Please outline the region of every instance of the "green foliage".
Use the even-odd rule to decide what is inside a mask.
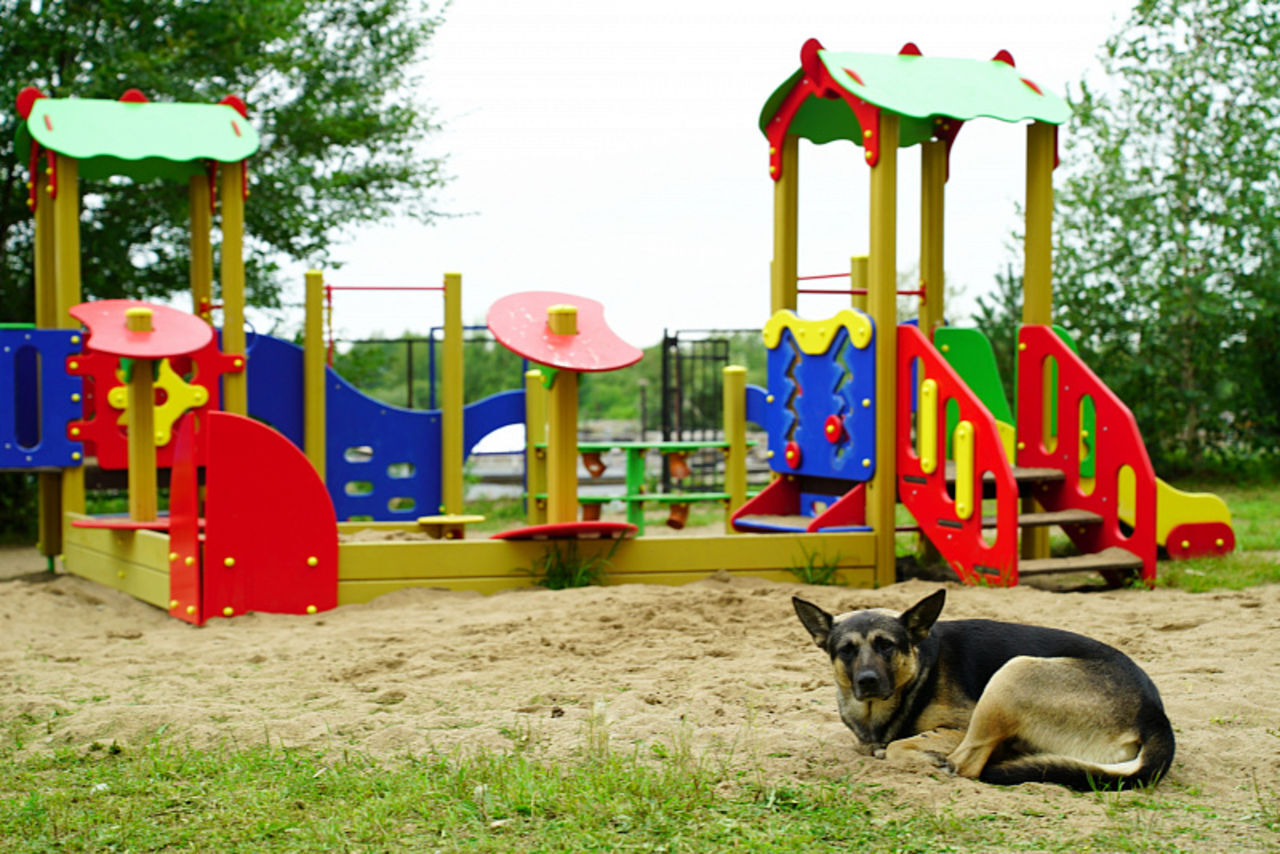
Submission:
[[[612,557],[623,540],[615,539],[606,553],[585,555],[581,554],[576,539],[565,542],[550,541],[546,551],[535,560],[531,568],[525,571],[532,575],[537,585],[553,590],[576,588],[601,584]]]
[[[1016,400],[1015,378],[1016,374],[1017,335],[1021,317],[1022,282],[1011,265],[996,276],[994,292],[977,298],[974,325],[986,335],[992,346],[1006,398],[1011,403]]]
[[[34,543],[38,536],[37,479],[36,474],[21,472],[0,472],[0,543]]]
[[[409,359],[412,354],[412,402],[414,408],[431,408],[431,345],[423,332],[406,332],[399,338],[385,338],[379,333],[366,340],[339,347],[335,353],[334,370],[366,394],[394,405],[405,406],[409,403]],[[497,343],[487,333],[470,332],[464,342],[464,403],[471,403],[496,393],[523,387],[523,360]],[[436,409],[441,406],[442,344],[437,340],[435,348]]]
[[[1246,457],[1280,448],[1280,185],[1274,146],[1280,118],[1280,3],[1242,0],[1145,0],[1137,5],[1121,33],[1107,41],[1102,59],[1110,80],[1100,89],[1082,84],[1065,142],[1065,179],[1058,179],[1055,317],[1072,331],[1087,362],[1134,411],[1156,465],[1167,471],[1206,468],[1227,457]]]
[[[246,209],[246,271],[248,300],[256,305],[277,305],[276,263],[281,256],[323,266],[333,238],[351,227],[396,213],[430,221],[432,190],[442,183],[441,162],[420,152],[431,130],[430,112],[417,102],[418,62],[439,19],[418,0],[223,0],[197,3],[172,0],[117,0],[111,3],[74,3],[69,0],[0,0],[0,88],[10,100],[23,86],[34,85],[54,97],[116,98],[133,86],[154,100],[212,103],[231,93],[244,98],[264,145],[250,163],[250,199]],[[83,184],[82,248],[85,297],[162,297],[187,287],[187,187],[152,183],[140,186],[118,180]],[[0,301],[8,320],[32,319],[32,219],[26,205],[27,152],[14,152],[15,110],[0,110]]]

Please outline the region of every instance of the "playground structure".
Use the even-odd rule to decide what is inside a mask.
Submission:
[[[258,146],[244,106],[232,98],[218,105],[151,104],[134,92],[119,101],[57,101],[27,90],[19,97],[20,145],[30,145],[37,242],[35,328],[0,330],[0,376],[15,376],[12,417],[0,422],[0,465],[41,471],[41,550],[73,572],[127,592],[192,623],[258,610],[311,613],[415,585],[490,591],[532,584],[529,568],[560,537],[578,538],[582,556],[611,554],[607,582],[687,582],[720,570],[792,581],[791,567],[818,557],[851,586],[878,586],[895,581],[895,508],[900,499],[962,581],[1010,584],[1033,573],[1096,569],[1117,584],[1135,573],[1152,582],[1158,543],[1175,556],[1229,552],[1234,543],[1225,506],[1213,496],[1186,496],[1157,481],[1130,415],[1049,326],[1052,169],[1065,104],[1018,74],[1006,52],[987,62],[924,58],[910,45],[895,57],[828,52],[812,40],[801,50],[801,69],[772,95],[761,114],[776,192],[767,389],[747,388],[742,368],[725,370],[725,493],[683,499],[725,501],[732,535],[631,539],[635,524],[578,519],[577,461],[576,423],[576,371],[614,369],[639,359],[639,351],[609,334],[599,302],[566,294],[516,294],[490,309],[490,326],[503,345],[545,367],[527,372],[525,388],[462,407],[460,275],[445,275],[444,397],[439,411],[411,411],[367,399],[325,366],[322,275],[309,273],[304,347],[244,332],[241,247],[246,159]],[[163,392],[149,413],[138,362],[125,385],[117,356],[92,323],[86,342],[79,323],[78,176],[186,179],[191,204],[193,316],[212,322],[210,209],[220,204],[223,329],[166,354],[153,380]],[[963,123],[980,115],[1028,125],[1026,280],[1015,418],[992,390],[990,344],[942,325],[943,192],[949,151]],[[862,147],[871,173],[871,234],[864,289],[855,263],[852,307],[824,320],[797,317],[796,209],[799,139],[822,143],[844,138]],[[527,427],[529,527],[488,539],[467,539],[461,461],[485,433],[521,419]],[[895,260],[897,148],[922,146],[920,325],[898,325]],[[129,469],[132,487],[157,466],[171,469],[169,516],[132,505],[128,522],[84,514],[84,457]],[[775,480],[756,497],[746,499],[746,422],[766,426]],[[1083,555],[1048,559],[1042,528],[1061,523]],[[426,531],[437,541],[365,540],[369,531],[391,537]],[[649,499],[628,488],[629,514]],[[156,308],[130,303],[131,318]],[[404,472],[423,478],[411,493]],[[188,140],[184,124],[205,130]]]
[[[927,58],[910,42],[895,56],[831,52],[812,39],[801,50],[801,68],[767,101],[759,123],[770,144],[770,172],[775,188],[774,256],[771,277],[772,318],[764,331],[770,358],[769,438],[779,479],[736,513],[740,529],[839,530],[862,524],[872,532],[893,532],[898,500],[962,581],[1010,585],[1026,575],[1095,570],[1115,584],[1134,574],[1153,584],[1158,545],[1175,557],[1225,553],[1235,547],[1228,510],[1217,496],[1184,494],[1156,479],[1132,414],[1074,353],[1062,332],[1051,329],[1052,173],[1057,164],[1057,126],[1069,115],[1066,104],[1021,75],[1005,50],[988,62]],[[951,148],[966,121],[981,116],[1012,122],[1027,122],[1025,271],[1022,328],[1019,333],[1016,422],[1005,403],[990,345],[978,332],[943,326],[943,211]],[[853,304],[867,310],[812,326],[794,317],[800,280],[797,271],[797,197],[800,138],[819,144],[843,138],[861,146],[871,173],[871,229],[865,288],[859,288],[860,264],[851,271]],[[918,325],[898,325],[895,297],[897,150],[921,145],[921,239]],[[1075,557],[1049,558],[1046,528],[1059,524],[1081,552]],[[894,560],[892,537],[876,538],[876,564]]]

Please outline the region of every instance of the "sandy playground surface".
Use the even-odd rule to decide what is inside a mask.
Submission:
[[[915,580],[877,591],[814,587],[723,576],[678,588],[646,585],[477,595],[416,588],[315,616],[251,615],[195,629],[127,596],[72,576],[49,576],[33,549],[0,549],[0,723],[20,722],[28,753],[115,743],[127,749],[160,737],[198,746],[274,744],[334,751],[352,748],[387,759],[437,749],[522,746],[551,761],[581,753],[590,728],[606,727],[611,744],[622,750],[689,743],[696,752],[760,770],[766,782],[845,778],[889,788],[900,803],[956,814],[986,812],[1043,817],[1088,831],[1107,827],[1108,798],[1137,798],[1142,794],[1090,796],[1042,785],[1003,788],[903,770],[858,755],[836,712],[829,666],[798,623],[788,599],[796,593],[834,611],[871,606],[904,608],[939,586]],[[951,584],[944,619],[978,617],[1052,625],[1093,635],[1127,652],[1153,675],[1178,734],[1178,759],[1156,795],[1189,808],[1151,812],[1203,836],[1192,849],[1280,850],[1280,836],[1264,827],[1280,807],[1280,586],[1195,595],[1171,590],[1053,593],[1022,586],[1014,590],[968,589]]]

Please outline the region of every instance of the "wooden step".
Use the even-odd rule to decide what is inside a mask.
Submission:
[[[1020,495],[1033,495],[1037,491],[1046,490],[1065,481],[1065,473],[1059,469],[1036,467],[1023,467],[1013,466],[1012,471]],[[985,472],[983,478],[984,498],[995,498],[995,477],[989,472]],[[956,467],[954,461],[947,461],[945,474],[948,484],[954,485]]]
[[[1103,520],[1102,516],[1094,512],[1080,509],[1065,509],[1067,510],[1023,513],[1018,516],[1018,527],[1044,527],[1056,525],[1064,526],[1076,524],[1081,525],[1087,525],[1100,524]],[[995,528],[997,524],[997,516],[983,517],[983,528]]]
[[[1020,560],[1018,567],[1019,577],[1074,572],[1116,570],[1142,570],[1143,560],[1133,553],[1119,547],[1110,547],[1098,553],[1056,558]]]

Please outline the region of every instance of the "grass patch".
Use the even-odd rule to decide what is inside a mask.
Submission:
[[[809,551],[800,546],[805,561],[799,565],[792,565],[789,569],[802,583],[814,585],[838,585],[839,555],[829,556],[816,550]]]
[[[549,541],[544,553],[535,559],[531,568],[525,571],[532,575],[536,584],[552,590],[569,589],[601,584],[612,557],[623,540],[619,538],[614,540],[606,554],[581,555],[576,539],[562,542]]]
[[[891,789],[847,780],[763,784],[755,771],[730,770],[678,749],[623,754],[592,746],[589,738],[580,759],[550,764],[520,751],[431,754],[385,763],[354,754],[340,758],[276,748],[202,751],[155,743],[143,749],[19,759],[9,754],[0,765],[0,840],[7,852],[152,851],[166,850],[243,851],[699,851],[856,850],[913,852],[1015,850],[1191,850],[1200,835],[1189,827],[1195,811],[1177,802],[1136,792],[1117,797],[1142,800],[1150,809],[1114,809],[1103,826],[1087,833],[1065,821],[1062,812],[954,815],[945,810],[897,804]],[[1083,813],[1090,799],[1109,796],[1079,795]]]

